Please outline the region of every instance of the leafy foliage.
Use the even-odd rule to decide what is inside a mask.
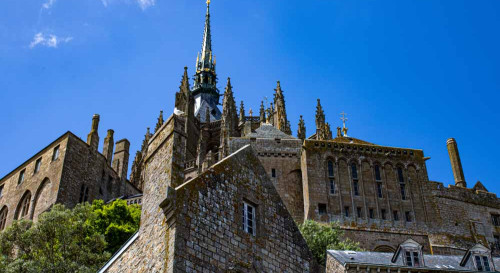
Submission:
[[[358,243],[347,238],[343,238],[343,233],[338,224],[334,223],[326,224],[321,224],[312,220],[308,220],[303,223],[299,224],[299,228],[317,262],[322,265],[326,265],[326,250],[354,250],[356,251],[361,250]]]
[[[51,210],[41,215],[36,223],[24,220],[16,221],[0,234],[0,272],[52,272],[57,273],[76,272],[80,273],[95,272],[108,260],[113,252],[117,249],[138,229],[140,217],[140,207],[136,205],[128,206],[124,200],[118,200],[106,206],[103,201],[99,200],[91,204],[78,204],[74,209],[68,209],[58,204],[54,205]]]

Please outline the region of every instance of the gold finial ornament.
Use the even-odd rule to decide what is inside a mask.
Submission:
[[[212,1],[208,0],[206,1],[207,5],[210,5],[210,2]]]

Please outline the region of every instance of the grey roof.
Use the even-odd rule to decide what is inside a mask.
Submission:
[[[298,139],[294,137],[286,134],[270,124],[265,123],[255,130],[255,132],[250,134],[245,137],[250,138],[261,138],[280,139]]]
[[[342,264],[351,264],[370,265],[388,267],[405,267],[401,258],[394,263],[391,262],[391,259],[395,253],[370,252],[362,251],[361,252],[355,251],[328,250],[327,253],[333,257]],[[424,266],[418,268],[448,271],[475,272],[475,271],[466,266],[466,267],[459,266],[462,259],[462,255],[433,255],[423,254]],[[495,268],[499,268],[500,264],[500,258],[493,258]]]

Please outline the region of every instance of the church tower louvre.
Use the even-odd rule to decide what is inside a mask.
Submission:
[[[207,1],[207,7],[203,40],[201,54],[199,52],[196,63],[196,72],[194,76],[194,84],[191,91],[195,101],[195,106],[194,108],[195,116],[200,116],[201,122],[205,122],[206,116],[204,112],[208,109],[212,120],[220,120],[221,116],[221,113],[217,106],[219,103],[220,94],[216,86],[217,82],[216,67],[216,61],[212,51],[211,31],[210,24],[210,1]]]
[[[274,125],[276,128],[289,135],[293,134],[292,133],[290,129],[289,123],[287,119],[285,103],[283,92],[280,85],[280,81],[278,81],[274,96],[274,116],[273,114],[274,121]]]

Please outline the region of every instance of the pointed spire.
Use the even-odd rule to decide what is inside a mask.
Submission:
[[[261,101],[260,110],[260,120],[261,124],[266,122],[265,112],[264,103],[265,102]]]
[[[268,119],[270,124],[274,126],[275,122],[274,121],[274,106],[272,102],[270,104],[270,108],[268,110]]]
[[[299,120],[297,133],[297,137],[300,139],[305,140],[306,136],[306,132],[305,123],[303,119],[303,116],[301,115]]]
[[[284,132],[284,133],[291,134],[291,133],[288,129],[288,122],[286,112],[285,101],[282,89],[281,88],[280,81],[277,81],[277,86],[275,90],[274,99],[275,108],[274,113],[274,126],[278,129]]]
[[[155,127],[155,133],[157,132],[159,128],[163,125],[164,121],[163,116],[163,112],[161,109],[160,114],[158,118],[157,123]]]
[[[199,63],[197,65],[197,70],[210,69],[210,70],[213,68],[212,57],[211,32],[210,23],[210,3],[211,2],[207,1],[207,7],[205,23],[204,33],[202,46],[201,59]]]
[[[320,100],[321,99],[317,99],[316,116],[316,126],[317,130],[321,130],[324,126],[325,121],[325,117],[324,112],[321,105]]]
[[[239,122],[241,123],[245,122],[245,115],[244,104],[242,100],[240,104],[239,117]]]
[[[228,78],[227,83],[224,94],[223,102],[222,119],[221,124],[220,159],[226,157],[229,153],[229,138],[237,135],[238,125],[238,117],[237,110],[233,94],[230,78]]]
[[[184,73],[181,81],[181,85],[180,88],[182,92],[187,93],[190,91],[189,81],[188,72],[187,73],[188,69],[187,67],[184,67]]]
[[[147,147],[149,143],[149,141],[151,136],[150,129],[151,128],[147,127],[147,131],[144,138],[141,148],[141,151],[144,151]]]

